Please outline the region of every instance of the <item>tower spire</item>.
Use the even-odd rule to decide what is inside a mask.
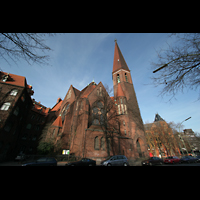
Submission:
[[[117,70],[122,69],[126,70],[130,72],[130,71],[123,56],[119,47],[117,43],[117,41],[115,38],[114,42],[115,40],[115,47],[114,54],[113,69],[112,73],[116,72]]]

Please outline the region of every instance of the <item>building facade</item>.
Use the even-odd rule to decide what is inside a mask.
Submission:
[[[1,100],[0,111],[0,155],[14,158],[18,153],[31,154],[36,154],[38,143],[43,142],[53,141],[55,145],[59,143],[62,150],[69,150],[70,154],[81,157],[87,157],[100,160],[110,155],[122,154],[130,158],[149,157],[145,135],[143,122],[141,116],[136,96],[130,71],[126,62],[116,41],[115,42],[113,68],[109,68],[112,73],[114,96],[110,97],[101,81],[98,85],[93,81],[80,91],[71,85],[68,90],[64,99],[58,98],[57,103],[50,109],[30,97],[33,93],[32,86],[28,85],[25,78],[17,75],[1,72],[0,81]]]
[[[149,154],[151,156],[161,157],[172,156],[180,156],[181,154],[179,147],[179,139],[177,142],[176,136],[175,138],[172,130],[170,127],[162,117],[158,114],[156,114],[155,117],[155,119],[153,123],[148,123],[144,125],[145,129],[145,136],[147,141]]]
[[[9,160],[13,159],[20,153],[25,153],[29,154],[32,153],[36,153],[37,149],[37,142],[42,130],[42,126],[41,125],[45,120],[43,116],[46,115],[46,108],[42,110],[35,104],[39,104],[33,99],[30,99],[34,92],[31,85],[28,85],[25,77],[3,72],[1,70],[0,75],[0,160]]]
[[[71,85],[64,99],[57,102],[50,112],[50,113],[54,112],[55,119],[45,133],[44,140],[48,140],[48,138],[53,137],[55,142],[62,140],[63,149],[70,150],[70,154],[82,157],[89,157],[95,159],[99,159],[107,157],[108,155],[123,154],[129,158],[148,157],[147,145],[144,133],[144,128],[131,76],[130,71],[116,41],[115,42],[114,57],[112,75],[113,82],[114,96],[110,97],[105,88],[101,82],[97,84],[94,81],[80,91]]]

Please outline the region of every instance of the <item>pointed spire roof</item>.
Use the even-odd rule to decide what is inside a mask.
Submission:
[[[117,92],[117,97],[121,96],[125,96],[121,86],[121,83],[118,83]]]
[[[117,43],[117,40],[115,40],[115,44],[114,57],[113,65],[113,69],[112,73],[113,73],[118,70],[121,69],[122,69],[126,70],[130,72],[130,71],[123,56],[119,47]]]
[[[155,115],[155,119],[154,122],[159,121],[164,121],[158,113]]]
[[[61,114],[60,114],[53,123],[52,126],[62,127],[62,123]]]

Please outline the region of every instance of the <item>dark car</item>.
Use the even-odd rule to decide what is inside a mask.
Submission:
[[[194,157],[190,156],[184,156],[180,159],[180,163],[192,163],[197,162],[198,159]]]
[[[55,158],[51,157],[42,157],[44,158],[39,158],[39,159],[35,161],[22,164],[22,166],[57,166],[57,160]]]
[[[72,162],[65,165],[66,166],[96,166],[96,161],[88,158],[82,158],[80,161]]]
[[[158,157],[152,157],[148,159],[141,162],[142,166],[147,166],[158,165],[162,165],[163,164],[163,160]]]
[[[200,162],[200,155],[196,156],[197,160],[197,162]]]
[[[129,166],[128,159],[127,160],[126,156],[122,155],[114,155],[116,156],[112,156],[108,158],[101,162],[101,165],[104,166]]]

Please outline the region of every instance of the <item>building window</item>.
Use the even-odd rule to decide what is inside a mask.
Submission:
[[[124,132],[126,136],[126,128],[124,131]]]
[[[117,76],[117,83],[120,83],[120,77],[118,73]]]
[[[125,72],[125,79],[127,83],[128,81],[127,74]]]
[[[27,138],[27,134],[24,134],[21,139],[24,140],[28,139]]]
[[[35,119],[35,115],[34,113],[31,117],[31,120],[34,120]]]
[[[97,94],[99,97],[99,89],[97,89]]]
[[[100,96],[102,96],[102,87],[100,85]]]
[[[99,140],[98,136],[96,136],[94,142],[94,148],[95,150],[99,150]]]
[[[120,111],[120,105],[118,105],[118,114],[120,115],[121,114]]]
[[[32,125],[30,124],[31,123],[27,124],[26,128],[29,129],[31,129]]]
[[[17,106],[14,111],[13,114],[17,116],[18,116],[19,112],[19,107]]]
[[[37,138],[35,134],[32,139],[32,141],[36,141]]]
[[[8,132],[10,131],[12,127],[12,123],[10,122],[9,122],[5,125],[4,130]]]
[[[1,106],[1,110],[8,110],[11,104],[12,103],[7,102],[5,103]]]
[[[77,101],[76,109],[77,111],[78,107],[79,102]]]
[[[124,111],[123,104],[121,104],[122,112],[123,115],[124,113]]]
[[[10,94],[10,95],[15,96],[17,95],[18,91],[19,90],[15,89],[11,91]]]
[[[94,125],[99,125],[99,120],[98,119],[94,119],[93,122]]]
[[[105,150],[105,138],[103,137],[101,137],[101,147],[100,145],[101,150]]]

